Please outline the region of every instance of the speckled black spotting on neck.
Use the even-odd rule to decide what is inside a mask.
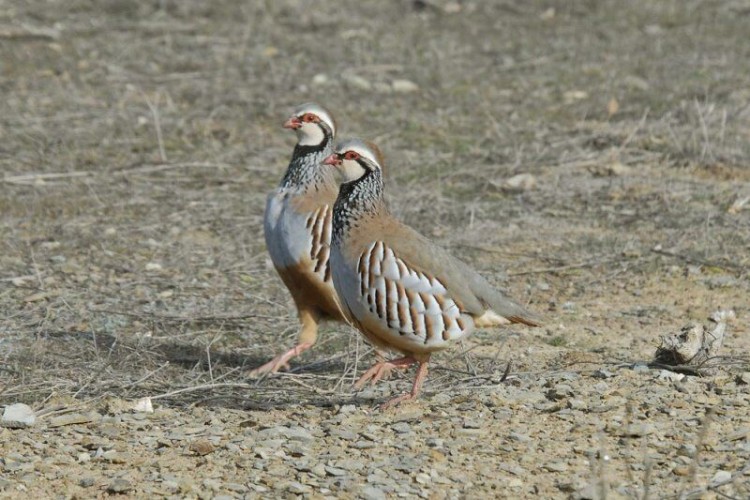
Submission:
[[[342,184],[334,206],[332,225],[332,244],[339,244],[348,230],[358,226],[363,217],[374,214],[384,206],[383,195],[383,183],[382,172],[378,169],[366,171],[364,175],[358,179]]]
[[[284,177],[280,183],[280,187],[301,189],[305,191],[309,189],[320,189],[323,185],[334,182],[333,168],[322,164],[323,160],[333,152],[333,138],[327,130],[325,138],[319,145],[303,145],[297,144],[294,149],[291,160]]]

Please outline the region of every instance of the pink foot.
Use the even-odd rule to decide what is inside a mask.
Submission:
[[[395,406],[405,401],[416,399],[420,391],[427,374],[427,360],[419,361],[419,365],[411,392],[392,399],[380,405],[380,410],[386,410]],[[415,359],[414,362],[418,362]]]
[[[390,361],[378,361],[375,365],[365,372],[355,384],[354,388],[358,390],[362,388],[369,381],[373,385],[375,384],[384,377],[389,375],[393,369],[404,369],[418,361],[411,357],[405,357]]]
[[[396,406],[405,401],[416,399],[416,395],[410,394],[412,393],[408,393],[394,398],[380,405],[379,408],[382,411],[386,410],[395,406]]]
[[[298,345],[286,352],[277,356],[267,363],[249,372],[249,376],[254,377],[260,376],[266,374],[276,373],[282,369],[287,370],[289,369],[288,361],[292,358],[298,356],[305,351],[311,348],[314,345],[311,343],[303,343]]]

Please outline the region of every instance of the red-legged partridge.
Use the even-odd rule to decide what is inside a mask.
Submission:
[[[357,139],[350,139],[339,144],[324,163],[336,166],[343,174],[344,180],[333,208],[333,231],[330,262],[334,285],[346,314],[371,343],[381,348],[399,351],[405,356],[393,361],[380,361],[361,377],[355,387],[360,387],[369,381],[376,382],[394,368],[404,368],[416,362],[419,366],[411,392],[388,401],[381,407],[386,408],[417,397],[427,373],[427,364],[432,353],[447,348],[451,343],[468,335],[476,328],[515,323],[538,326],[538,318],[523,307],[494,288],[474,270],[392,216],[383,199],[382,156],[376,145]]]
[[[297,108],[283,126],[295,131],[298,139],[285,175],[278,187],[268,196],[264,220],[265,239],[273,264],[293,297],[301,324],[297,345],[256,369],[251,374],[273,373],[288,366],[288,361],[315,345],[319,320],[328,319],[346,322],[331,281],[329,258],[333,206],[338,190],[335,174],[330,167],[322,165],[322,160],[332,153],[336,125],[332,116],[325,108],[309,102]]]

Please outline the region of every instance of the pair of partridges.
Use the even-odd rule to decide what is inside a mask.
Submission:
[[[296,132],[298,141],[282,183],[268,197],[264,222],[266,244],[275,267],[294,298],[301,324],[298,345],[255,370],[255,374],[275,372],[286,366],[288,361],[313,346],[317,337],[318,323],[325,318],[353,324],[378,349],[399,351],[404,357],[390,361],[379,361],[358,380],[356,387],[379,380],[394,368],[405,368],[416,362],[419,366],[412,391],[382,405],[387,407],[417,396],[426,375],[431,354],[470,334],[475,328],[517,323],[534,326],[539,324],[536,316],[495,288],[471,268],[392,216],[383,198],[383,157],[376,145],[357,139],[347,139],[335,145],[336,124],[329,111],[316,104],[305,104],[296,109],[283,126]],[[342,173],[344,181],[340,186],[337,181],[336,168]]]

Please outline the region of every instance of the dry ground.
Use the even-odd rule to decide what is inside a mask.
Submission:
[[[750,198],[750,4],[746,1],[359,1],[188,1],[67,0],[0,2],[0,405],[27,402],[41,415],[30,430],[0,429],[0,496],[78,498],[118,494],[134,497],[409,497],[746,498],[750,495],[749,318]],[[294,342],[297,326],[289,296],[267,261],[261,227],[264,197],[283,173],[294,139],[279,126],[294,104],[317,99],[336,111],[342,133],[377,139],[389,160],[389,189],[393,210],[547,317],[544,328],[480,332],[459,349],[437,357],[421,400],[383,414],[373,404],[409,386],[401,377],[356,394],[350,383],[372,359],[367,347],[347,327],[325,326],[319,346],[294,364],[291,373],[254,382],[245,372]],[[720,307],[736,310],[717,374],[677,381],[638,362],[650,360],[661,336]],[[503,181],[521,172],[534,176],[533,189],[503,190]],[[154,414],[132,413],[127,405],[146,395],[154,398]],[[393,91],[397,79],[414,82],[418,91]]]

